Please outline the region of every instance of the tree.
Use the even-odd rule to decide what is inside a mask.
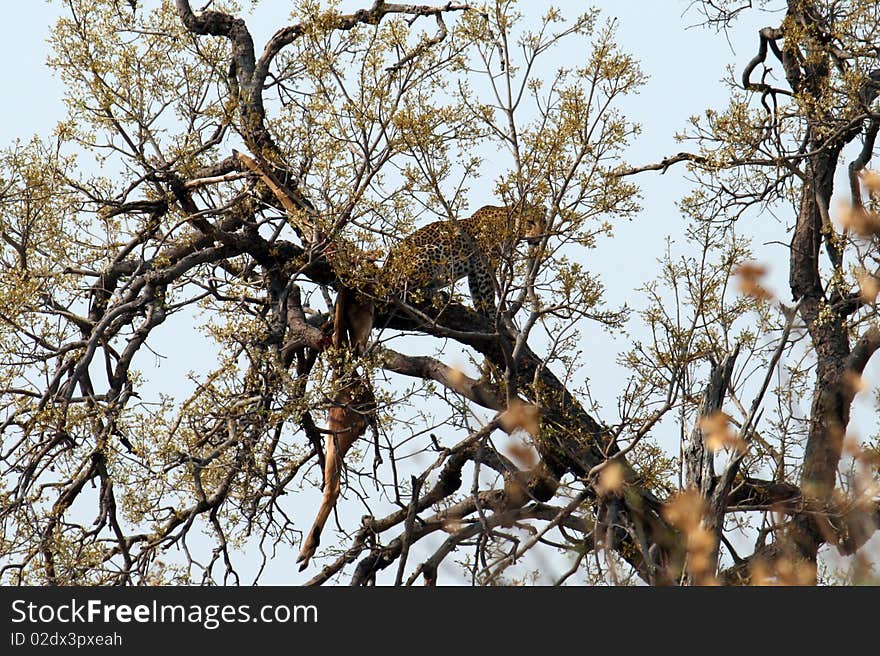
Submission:
[[[241,583],[259,579],[270,560],[293,563],[317,503],[325,457],[346,426],[360,436],[346,462],[337,526],[326,527],[308,582],[441,583],[462,570],[475,585],[509,584],[538,578],[532,557],[566,563],[558,582],[689,584],[836,580],[819,569],[823,544],[856,556],[855,578],[870,576],[867,543],[878,527],[877,448],[844,436],[861,374],[880,342],[876,319],[877,179],[867,172],[877,131],[877,10],[858,2],[789,0],[780,25],[760,31],[759,51],[731,86],[731,105],[692,121],[693,150],[638,168],[622,163],[639,127],[618,108],[645,80],[637,62],[616,44],[614,26],[592,10],[575,17],[551,9],[539,18],[511,1],[419,5],[376,2],[355,11],[304,0],[260,48],[240,7],[227,1],[197,12],[184,0],[145,7],[69,0],[54,33],[52,65],[66,83],[69,115],[52,136],[3,152],[0,277],[1,579],[7,583],[90,584],[165,582]],[[390,248],[422,223],[468,217],[483,203],[543,207],[543,229],[536,244],[511,243],[500,255],[495,312],[475,310],[466,295],[399,294],[382,264]],[[668,249],[658,279],[645,283],[635,316],[627,303],[611,303],[585,255],[612,235],[612,222],[638,215],[636,175],[683,162],[696,184],[681,206],[688,219],[688,250],[680,259]],[[580,365],[582,334],[596,325],[637,335],[619,361],[631,374],[613,421],[593,402]],[[757,209],[793,216],[790,306],[766,293],[744,228]],[[185,396],[151,391],[156,343],[171,326],[184,345],[209,340],[216,360],[196,363]],[[842,231],[832,220],[833,175],[848,144],[862,148],[849,168],[850,204]],[[365,349],[344,338],[342,298],[355,298],[373,322]],[[708,25],[728,29],[745,8],[718,1],[698,3]],[[353,383],[369,391],[369,403],[356,407]],[[580,55],[559,69],[553,57],[562,50]],[[367,513],[359,523],[351,517],[358,496]],[[669,436],[681,436],[680,452],[667,448]],[[771,77],[775,57],[786,78]]]

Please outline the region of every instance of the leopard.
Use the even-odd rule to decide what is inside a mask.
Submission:
[[[431,295],[467,276],[474,307],[480,312],[495,314],[495,272],[501,259],[523,239],[535,246],[544,234],[544,207],[520,204],[504,206],[485,205],[467,219],[436,221],[413,232],[391,249],[381,270],[376,270],[372,261],[353,259],[345,262],[346,249],[338,249],[334,256],[341,270],[358,269],[362,277],[381,285],[378,278],[385,278],[391,295]],[[334,397],[328,416],[325,444],[323,497],[311,530],[303,542],[298,560],[301,572],[307,566],[320,542],[321,532],[338,499],[343,458],[354,442],[362,436],[375,417],[375,399],[367,372],[359,373],[354,368],[349,372],[335,370],[334,375],[341,385]],[[384,302],[374,289],[369,292],[341,280],[334,313],[332,345],[338,349],[345,349],[356,357],[366,352],[375,314],[376,302]]]
[[[510,254],[518,242],[525,241],[532,247],[539,243],[544,233],[545,219],[545,207],[520,203],[505,206],[485,205],[468,218],[459,220],[439,220],[418,229],[401,240],[389,253],[382,270],[389,273],[391,291],[405,300],[447,300],[440,291],[466,276],[474,310],[492,316],[496,310],[496,288],[495,275],[502,257]]]

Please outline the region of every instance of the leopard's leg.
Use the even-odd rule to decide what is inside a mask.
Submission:
[[[468,284],[474,308],[480,313],[490,317],[494,316],[496,308],[495,303],[495,286],[491,269],[485,256],[480,252],[471,257],[469,264]]]
[[[451,296],[449,292],[443,289],[437,288],[430,290],[429,297],[435,309],[440,309],[448,305],[451,300]]]

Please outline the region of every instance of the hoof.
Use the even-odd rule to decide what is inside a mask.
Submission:
[[[311,552],[306,552],[304,549],[299,555],[296,561],[299,564],[298,571],[302,572],[303,570],[307,568],[311,557],[313,554],[314,550],[311,550]]]
[[[302,546],[296,562],[300,564],[299,571],[303,571],[308,565],[311,558],[314,554],[319,544],[319,538],[314,535],[314,529],[306,539]]]

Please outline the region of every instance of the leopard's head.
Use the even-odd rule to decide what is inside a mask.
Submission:
[[[541,205],[523,203],[520,207],[514,206],[516,232],[519,240],[524,240],[530,245],[535,245],[539,243],[545,232],[546,224],[546,208]]]

